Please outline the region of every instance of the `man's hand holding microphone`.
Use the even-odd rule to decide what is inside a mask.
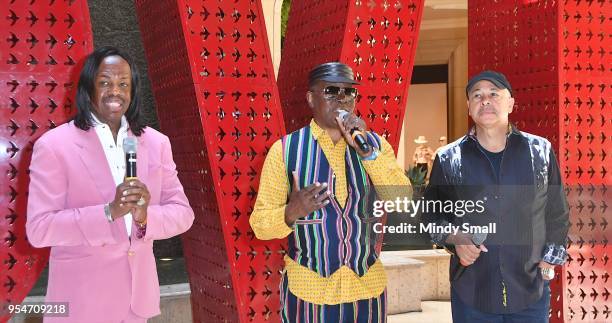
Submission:
[[[474,263],[479,257],[481,252],[487,252],[488,250],[483,243],[486,239],[487,235],[486,233],[476,233],[473,235],[461,232],[449,236],[446,241],[448,243],[454,245],[454,253],[459,259],[460,264],[452,274],[451,276],[451,280],[457,280],[462,275],[466,268]]]
[[[123,143],[123,146],[126,157],[126,173],[124,182],[117,186],[114,199],[109,205],[109,209],[112,220],[125,216],[127,213],[131,213],[134,221],[137,225],[142,226],[147,222],[147,209],[150,199],[150,194],[145,184],[138,180],[136,176],[136,148],[137,142],[134,137],[126,137]]]
[[[373,150],[367,142],[365,132],[366,134],[367,128],[365,122],[354,114],[342,109],[338,111],[338,116],[336,117],[336,121],[343,136],[348,145],[354,148],[361,157],[369,157],[373,152]]]
[[[113,220],[124,216],[128,213],[131,212],[135,222],[140,223],[145,223],[147,218],[147,209],[150,199],[150,195],[145,185],[137,179],[126,179],[124,182],[117,186],[114,199],[109,205],[111,214]]]
[[[456,271],[452,275],[451,279],[455,280],[459,278],[468,266],[472,265],[478,258],[481,252],[487,252],[488,250],[483,243],[488,235],[484,233],[475,233],[473,236],[466,233],[458,233],[455,235],[449,235],[446,241],[450,244],[454,245],[454,253],[459,259],[460,264]],[[541,261],[538,266],[544,280],[550,280],[554,278],[554,265],[548,263],[544,261]]]

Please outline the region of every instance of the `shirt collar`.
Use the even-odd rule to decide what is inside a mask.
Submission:
[[[313,118],[310,122],[311,133],[314,139],[319,139],[317,138],[323,135],[327,135],[326,131],[319,126],[318,125]]]
[[[127,117],[126,119],[125,115],[121,117],[121,124],[119,130],[120,134],[122,132],[127,132],[128,126]],[[94,122],[94,125],[93,123],[94,128],[98,128],[107,124],[101,122],[96,116],[94,113],[91,113],[92,118]]]
[[[510,135],[519,135],[521,134],[517,127],[513,124],[509,122],[508,125],[507,137],[510,137]],[[466,137],[466,138],[470,138],[475,140],[477,141],[476,131],[476,127],[475,125],[470,128]]]
[[[325,129],[322,128],[312,119],[310,123],[311,133],[312,137],[324,148],[324,152],[326,150],[339,149],[344,150],[346,147],[346,140],[340,140],[335,144]]]

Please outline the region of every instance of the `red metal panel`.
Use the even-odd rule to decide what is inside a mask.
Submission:
[[[566,182],[569,186],[568,197],[571,209],[571,237],[570,260],[565,268],[564,283],[565,301],[564,312],[567,322],[610,322],[612,308],[610,296],[612,281],[608,279],[612,271],[612,262],[609,258],[612,252],[612,248],[606,239],[612,238],[612,211],[605,206],[612,205],[611,192],[606,192],[612,183],[610,156],[612,132],[612,89],[609,84],[612,77],[612,56],[610,52],[610,36],[612,32],[612,4],[608,1],[573,1],[560,3],[558,16],[559,60],[559,120],[560,128],[559,155]]]
[[[285,251],[282,242],[262,242],[256,240],[247,220],[255,200],[260,170],[268,148],[276,140],[285,133],[260,2],[251,1],[146,1],[136,3],[162,130],[171,137],[181,180],[196,214],[195,226],[184,236],[185,253],[192,292],[192,308],[195,322],[247,321],[278,321],[280,268]]]
[[[33,142],[47,130],[66,121],[77,110],[73,103],[80,62],[92,49],[92,39],[89,15],[86,1],[34,1],[5,1],[1,11],[0,28],[2,37],[0,45],[0,206],[2,217],[0,221],[0,234],[3,242],[0,246],[0,302],[2,310],[9,304],[19,304],[31,289],[47,261],[48,249],[34,249],[27,241],[25,232],[27,193],[29,180],[27,171],[30,161]],[[6,320],[7,316],[0,316],[0,321]]]
[[[358,111],[369,127],[386,138],[396,151],[398,147],[413,67],[419,28],[423,9],[423,0],[407,1],[351,1],[352,6],[347,21],[347,28],[341,60],[347,62],[353,67],[358,79],[362,83],[359,87],[360,95],[357,102]]]
[[[227,288],[232,284],[221,225],[212,176],[213,172],[208,157],[208,148],[205,143],[196,91],[190,68],[190,63],[182,27],[179,5],[176,1],[138,1],[135,3],[148,64],[150,78],[157,105],[157,111],[162,131],[171,138],[173,153],[179,172],[179,177],[196,215],[196,219],[191,230],[183,236],[183,243],[192,296],[192,306],[194,321],[236,321],[237,311],[232,290]]]
[[[287,132],[303,127],[311,118],[311,112],[305,102],[308,74],[309,70],[318,64],[329,61],[341,61],[351,66],[360,82],[357,109],[359,113],[373,130],[382,135],[397,149],[406,103],[408,89],[410,82],[423,7],[423,1],[309,1],[292,3],[278,81],[282,100]]]
[[[350,35],[344,36],[347,27],[348,13],[351,1],[292,1],[287,25],[287,29],[282,52],[282,57],[278,75],[278,86],[283,110],[285,125],[289,133],[302,127],[310,121],[312,114],[306,102],[305,97],[308,87],[308,73],[315,66],[325,62],[340,61],[343,47],[345,41],[350,41]]]
[[[609,259],[611,248],[607,240],[610,236],[610,194],[607,190],[612,182],[609,159],[612,112],[610,108],[610,94],[611,59],[609,51],[609,37],[612,31],[609,21],[612,17],[612,4],[604,1],[505,1],[469,0],[469,71],[470,76],[484,69],[496,69],[506,74],[513,86],[517,104],[510,118],[523,130],[547,137],[553,144],[567,189],[570,212],[570,258],[552,283],[551,322],[607,322],[611,320],[609,298],[612,284],[609,280],[611,265]]]
[[[284,241],[257,241],[248,223],[259,183],[259,172],[268,148],[285,132],[260,3],[255,1],[141,1],[136,3],[162,130],[171,137],[180,176],[196,215],[194,227],[185,235],[184,242],[192,292],[192,304],[195,322],[224,321],[279,321],[279,293],[278,288],[285,250]],[[367,3],[360,1],[308,1],[294,3],[284,50],[297,55],[282,56],[281,75],[291,75],[280,83],[284,86],[286,102],[297,102],[293,110],[296,116],[301,115],[299,123],[288,121],[292,129],[302,125],[310,118],[300,101],[304,99],[308,69],[320,62],[338,60],[350,63],[360,75],[375,75],[377,79],[362,77],[364,95],[377,96],[372,100],[362,97],[360,105],[373,115],[371,125],[387,135],[399,134],[412,66],[422,1],[371,1]],[[303,55],[298,53],[308,43],[316,47]],[[371,36],[382,44],[366,45]],[[309,24],[306,19],[316,19],[318,25]],[[396,146],[399,140],[398,136],[390,138]],[[354,58],[359,55],[366,57],[363,62]],[[360,36],[364,42],[355,41]]]

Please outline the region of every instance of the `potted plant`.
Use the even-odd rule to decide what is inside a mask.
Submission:
[[[418,198],[422,197],[426,186],[426,179],[427,171],[422,169],[418,167],[412,166],[406,171],[406,175],[411,183],[413,190],[413,198]]]

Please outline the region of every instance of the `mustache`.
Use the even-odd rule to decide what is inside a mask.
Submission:
[[[342,100],[336,100],[330,105],[337,109],[349,110],[352,109],[352,101]]]
[[[121,101],[122,105],[123,103],[124,105],[126,100],[123,97],[115,95],[110,95],[102,98],[102,101],[103,103],[107,103],[112,100],[117,100]]]
[[[345,99],[336,99],[336,102],[339,104],[343,104],[345,105],[350,103],[354,100],[347,97],[343,98]]]
[[[497,111],[495,109],[489,108],[480,108],[478,111],[478,115],[481,115],[485,113],[492,113],[496,115],[497,115]]]

